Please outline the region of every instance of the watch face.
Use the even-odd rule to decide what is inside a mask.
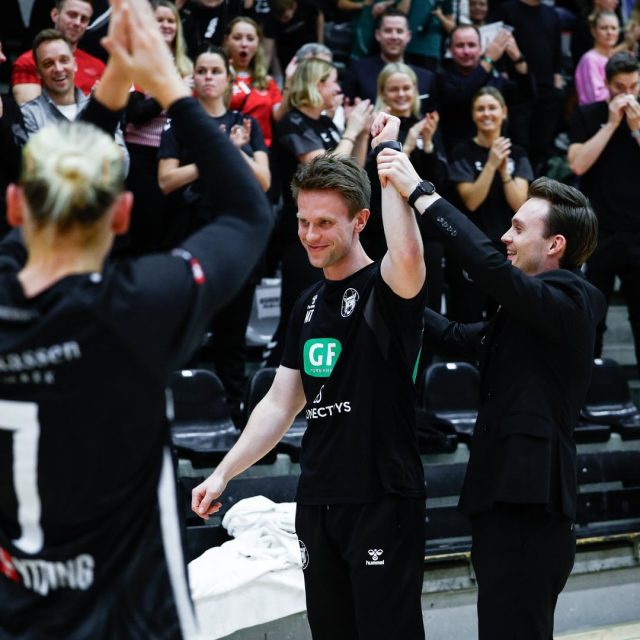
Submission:
[[[436,191],[435,187],[433,183],[427,180],[423,180],[419,185],[419,187],[423,193],[423,194],[427,195],[431,195]]]

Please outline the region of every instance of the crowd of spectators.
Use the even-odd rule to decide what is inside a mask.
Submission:
[[[632,176],[640,176],[640,108],[638,104],[638,43],[640,39],[640,1],[626,0],[392,0],[175,0],[152,0],[155,16],[180,74],[209,115],[225,130],[273,204],[276,227],[261,267],[212,329],[217,363],[237,418],[243,383],[243,339],[256,280],[265,275],[282,277],[282,314],[275,342],[284,335],[288,314],[298,293],[321,275],[309,265],[296,237],[295,206],[288,186],[296,167],[327,151],[351,155],[369,172],[373,186],[370,221],[362,240],[372,258],[381,257],[385,249],[380,212],[380,191],[369,149],[368,133],[375,108],[399,116],[404,150],[421,175],[430,179],[502,249],[501,237],[535,177],[548,174],[581,188],[592,200],[599,218],[603,245],[587,268],[587,275],[610,296],[615,274],[621,277],[638,351],[640,340],[640,218]],[[108,0],[35,0],[26,16],[22,0],[13,0],[2,8],[7,19],[0,31],[0,79],[11,85],[0,104],[0,188],[19,178],[19,150],[30,134],[49,121],[76,119],[104,68],[99,40],[109,19]],[[178,244],[187,234],[205,223],[196,167],[184,153],[161,106],[134,85],[121,125],[121,144],[130,161],[128,187],[136,196],[131,231],[114,249],[115,254],[140,255]],[[428,306],[461,321],[483,320],[494,308],[438,242],[423,232],[430,290]],[[3,202],[0,206],[0,234],[7,229]],[[269,364],[278,364],[281,343],[271,352]]]

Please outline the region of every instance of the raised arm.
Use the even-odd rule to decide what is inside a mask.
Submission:
[[[264,397],[256,406],[239,440],[207,479],[192,490],[192,510],[201,517],[206,519],[220,508],[220,503],[215,501],[224,491],[229,481],[259,460],[274,447],[291,425],[295,417],[305,405],[305,397],[299,370],[279,366],[272,385]]]
[[[621,122],[625,114],[625,110],[628,104],[630,96],[627,94],[620,94],[611,100],[609,104],[608,120],[591,138],[582,143],[574,143],[569,146],[568,151],[568,162],[571,169],[576,175],[581,176],[590,169],[600,156]]]
[[[389,166],[393,164],[399,155],[408,160],[407,156],[401,152],[386,148],[377,155],[378,169],[381,185],[381,206],[384,231],[387,244],[387,250],[381,264],[381,273],[384,280],[396,294],[403,298],[409,299],[415,297],[423,287],[426,275],[422,239],[414,213],[397,189],[385,176]],[[378,113],[371,127],[372,145],[374,149],[381,143],[397,139],[400,123],[399,119],[386,113]]]

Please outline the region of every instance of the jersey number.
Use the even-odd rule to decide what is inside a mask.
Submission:
[[[40,524],[41,504],[38,488],[38,447],[40,432],[37,404],[29,402],[0,401],[0,430],[8,430],[13,432],[13,479],[18,508],[17,518],[21,529],[21,536],[12,543],[24,553],[35,554],[43,548],[44,536]]]

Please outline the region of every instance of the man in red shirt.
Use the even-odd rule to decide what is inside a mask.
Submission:
[[[91,0],[57,0],[55,6],[50,13],[55,29],[61,32],[71,42],[77,66],[77,71],[75,77],[76,86],[88,95],[96,82],[102,75],[104,68],[103,62],[78,48],[78,43],[86,31],[93,13],[93,8]],[[12,71],[12,90],[16,101],[20,104],[33,100],[41,94],[41,81],[37,74],[32,51],[27,51],[15,61]]]

